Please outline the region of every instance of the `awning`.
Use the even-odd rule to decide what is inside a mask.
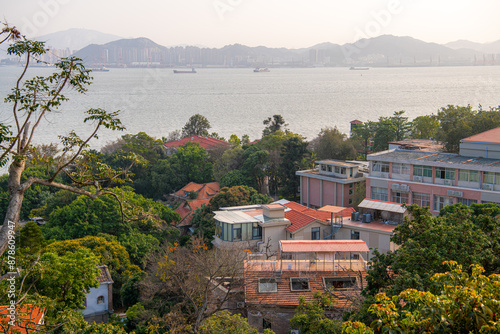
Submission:
[[[369,248],[363,240],[281,240],[280,245],[281,251],[285,253],[320,253],[343,252],[368,252]]]
[[[405,213],[406,209],[402,207],[402,205],[398,203],[368,199],[364,199],[358,206],[358,208],[372,209],[376,210],[400,213],[402,214]]]

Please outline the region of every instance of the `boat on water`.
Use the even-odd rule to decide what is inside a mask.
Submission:
[[[369,70],[369,68],[367,67],[350,67],[349,70]]]
[[[177,74],[186,73],[197,73],[195,69],[193,67],[190,71],[186,70],[173,70],[173,72]]]
[[[94,72],[109,72],[109,68],[108,70],[107,68],[103,66],[104,67],[92,68],[91,67],[91,71]]]
[[[254,72],[269,72],[271,71],[267,68],[258,68],[254,69]]]

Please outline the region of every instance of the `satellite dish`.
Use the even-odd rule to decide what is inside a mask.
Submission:
[[[383,211],[381,212],[381,216],[384,220],[388,220],[390,216],[390,213],[387,211]]]

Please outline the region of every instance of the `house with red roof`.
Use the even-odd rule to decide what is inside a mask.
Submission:
[[[195,136],[187,137],[175,141],[171,141],[164,144],[167,150],[167,154],[171,154],[175,152],[177,148],[186,144],[190,142],[195,142],[199,144],[203,148],[207,150],[207,151],[215,149],[219,147],[229,147],[231,144],[225,141],[215,138],[196,135]]]
[[[193,211],[199,208],[203,205],[209,205],[210,199],[218,193],[220,189],[219,183],[215,182],[200,184],[194,182],[190,182],[185,186],[171,195],[174,202],[181,202],[175,210],[179,214],[181,218],[177,225],[184,233],[188,233],[191,226],[192,215]]]
[[[364,240],[370,248],[376,249],[384,253],[395,249],[396,245],[391,243],[390,238],[396,225],[391,225],[379,222],[361,223],[352,218],[353,208],[347,208],[327,206],[320,210],[314,210],[298,203],[285,200],[281,200],[270,204],[222,208],[215,212],[216,229],[213,243],[215,247],[226,248],[234,247],[264,253],[268,256],[276,255],[279,250],[279,242],[286,240]]]
[[[328,311],[329,315],[341,316],[342,312],[353,308],[355,301],[359,298],[360,292],[366,285],[367,258],[369,249],[365,242],[358,240],[284,240],[279,242],[279,252],[274,259],[266,259],[262,256],[251,256],[244,262],[244,305],[247,309],[249,323],[261,331],[265,328],[269,328],[278,334],[290,333],[290,320],[293,316],[299,303],[299,298],[303,297],[306,301],[312,301],[315,293],[331,294],[336,298],[332,309]]]

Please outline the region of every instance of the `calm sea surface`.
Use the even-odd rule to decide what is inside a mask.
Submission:
[[[272,69],[267,73],[253,73],[252,69],[198,69],[198,74],[174,74],[171,69],[112,69],[108,72],[95,72],[93,83],[85,96],[69,92],[70,101],[66,102],[60,112],[49,115],[39,130],[36,143],[57,142],[57,134],[65,134],[72,129],[82,136],[90,132],[90,127],[82,125],[82,111],[92,108],[103,108],[110,111],[121,110],[120,118],[126,127],[126,133],[136,133],[142,131],[159,138],[176,129],[181,129],[191,115],[199,113],[208,118],[214,131],[227,138],[232,134],[242,135],[247,134],[253,139],[260,138],[264,119],[275,114],[283,115],[291,131],[299,133],[310,139],[314,138],[323,127],[336,126],[343,132],[348,133],[350,120],[358,119],[363,121],[376,120],[380,116],[390,116],[394,111],[405,110],[410,119],[423,115],[434,113],[441,107],[452,104],[489,107],[500,105],[500,66],[491,67],[378,68],[373,68],[367,71],[351,71],[345,68]],[[16,76],[21,72],[21,68],[11,67],[0,67],[0,96],[4,97],[15,84]],[[98,148],[124,134],[105,130],[91,145]],[[12,122],[11,106],[0,103],[0,122]],[[43,67],[30,70],[29,75],[48,75],[51,70]]]

